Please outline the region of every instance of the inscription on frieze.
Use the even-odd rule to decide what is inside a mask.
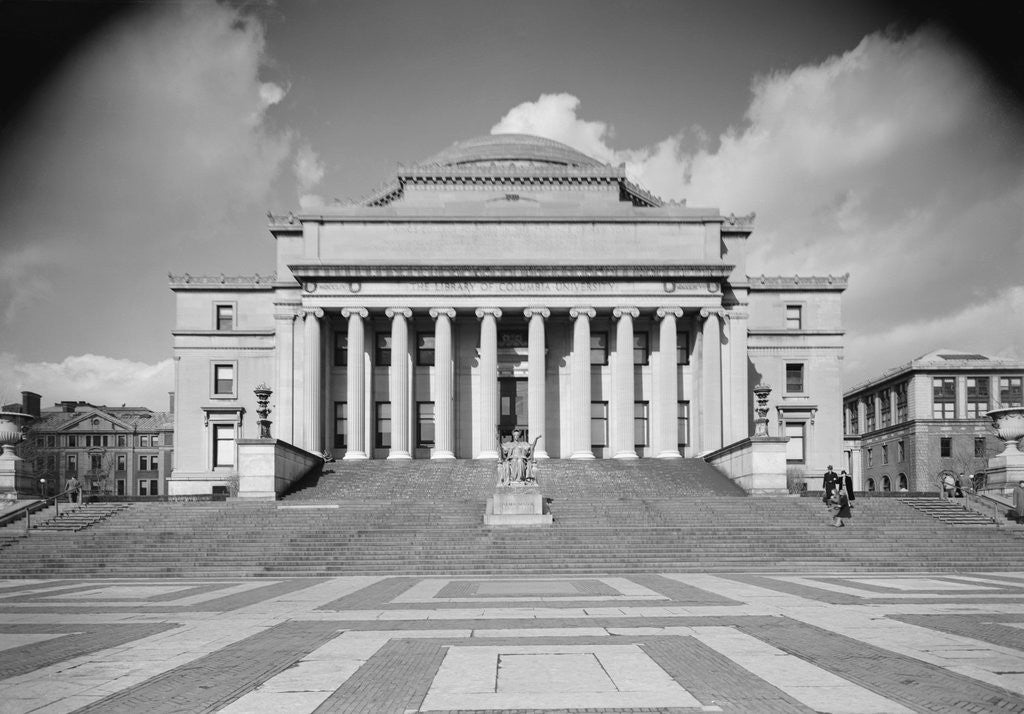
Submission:
[[[452,282],[413,282],[410,286],[414,291],[421,292],[446,294],[511,293],[533,293],[540,294],[563,293],[591,293],[610,292],[613,288],[613,282],[585,281],[562,282],[558,281],[541,282],[531,281],[526,282],[510,281],[503,282],[483,281],[454,281]]]

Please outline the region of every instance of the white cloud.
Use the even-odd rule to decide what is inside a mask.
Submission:
[[[158,411],[168,409],[168,393],[174,389],[174,376],[173,361],[168,359],[152,364],[91,354],[70,356],[59,362],[23,362],[13,353],[3,352],[0,356],[0,370],[6,377],[5,399],[9,402],[17,401],[20,391],[32,391],[42,395],[44,406],[63,400],[80,400],[99,405],[116,406],[123,404],[131,406],[145,406]]]
[[[308,143],[304,143],[298,147],[293,164],[293,170],[297,182],[300,195],[300,204],[303,209],[317,208],[324,205],[324,199],[320,196],[308,192],[323,179],[325,171],[324,165]]]
[[[568,144],[605,162],[626,164],[629,176],[665,199],[686,198],[690,205],[720,207],[724,213],[758,213],[747,266],[753,273],[851,273],[851,284],[843,304],[849,333],[847,381],[873,376],[862,371],[882,369],[927,351],[913,345],[957,346],[977,352],[1024,344],[1024,322],[1008,320],[1002,306],[1024,270],[1024,125],[1019,107],[1008,105],[974,61],[938,30],[927,28],[903,39],[877,33],[864,39],[855,49],[817,64],[755,78],[744,125],[721,134],[716,144],[689,154],[682,149],[683,130],[650,146],[624,150],[612,148],[613,133],[606,123],[577,118],[579,99],[569,94],[545,95],[515,107],[492,129],[492,133],[519,131],[539,134]],[[974,327],[962,331],[969,343],[944,333],[949,318],[960,316]],[[908,340],[891,339],[904,330]]]

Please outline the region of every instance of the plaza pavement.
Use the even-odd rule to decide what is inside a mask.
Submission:
[[[873,712],[1024,711],[1024,573],[878,575],[866,574],[670,574],[603,577],[350,577],[323,579],[0,580],[0,712],[364,712],[368,714],[422,712]]]

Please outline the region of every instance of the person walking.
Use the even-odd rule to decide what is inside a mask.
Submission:
[[[70,503],[78,503],[80,495],[80,484],[76,476],[73,473],[66,483],[66,490]]]
[[[852,477],[848,474],[846,470],[842,470],[839,477],[841,483],[845,490],[850,502],[850,508],[853,509],[853,501],[855,501],[855,496]]]
[[[840,483],[836,489],[832,499],[833,507],[833,518],[832,527],[845,527],[844,519],[850,519],[852,516],[849,500],[844,487]]]
[[[830,505],[834,490],[839,480],[839,476],[835,473],[831,464],[828,466],[823,478],[823,488],[824,494],[822,499],[826,506]]]
[[[944,495],[947,500],[951,500],[953,497],[955,486],[954,478],[951,473],[946,472],[942,479],[942,484]]]
[[[1024,480],[1021,480],[1014,489],[1014,511],[1016,518],[1016,522],[1019,524],[1024,523]]]

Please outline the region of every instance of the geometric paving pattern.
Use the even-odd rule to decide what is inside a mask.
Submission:
[[[1024,573],[924,574],[664,574],[606,576],[480,577],[401,577],[33,580],[0,581],[0,712],[351,712],[407,714],[411,712],[910,712],[961,711],[1024,712]]]

